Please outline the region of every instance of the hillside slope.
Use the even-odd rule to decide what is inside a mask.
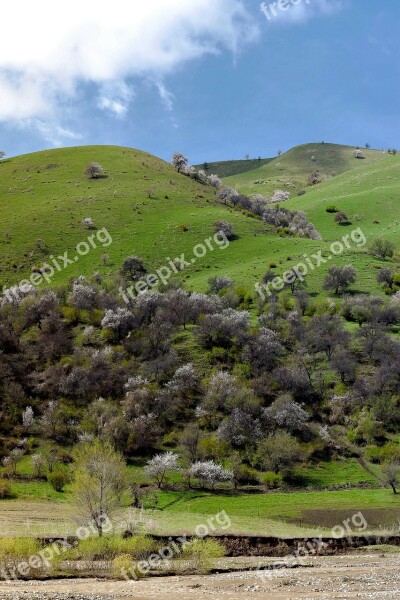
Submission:
[[[224,183],[229,186],[235,187],[244,193],[251,194],[261,193],[269,196],[277,189],[283,189],[290,192],[292,196],[301,190],[306,190],[306,184],[308,176],[315,171],[319,172],[322,180],[330,179],[335,176],[360,166],[360,163],[368,165],[384,158],[387,154],[374,150],[362,150],[364,159],[358,159],[354,157],[354,147],[331,144],[314,143],[298,146],[294,148],[260,168],[224,179]]]
[[[157,158],[133,149],[104,146],[93,146],[51,150],[13,158],[0,162],[0,284],[9,286],[30,275],[33,267],[42,265],[49,257],[62,255],[67,251],[72,255],[76,246],[91,234],[81,223],[84,218],[91,217],[98,229],[106,227],[113,239],[112,244],[104,248],[99,246],[80,258],[77,265],[70,265],[54,276],[52,284],[62,284],[81,274],[90,276],[96,271],[106,278],[118,271],[124,259],[131,255],[141,256],[150,271],[166,264],[169,258],[179,257],[183,253],[192,256],[193,248],[214,234],[214,222],[225,218],[234,224],[238,238],[225,252],[216,247],[195,264],[188,266],[183,275],[189,287],[205,287],[208,278],[217,273],[223,273],[233,277],[239,282],[253,283],[254,279],[265,270],[268,258],[273,253],[286,252],[285,241],[273,235],[264,235],[268,229],[264,224],[229,209],[216,201],[214,190],[177,173],[170,165]],[[107,171],[108,178],[89,181],[83,170],[90,161],[98,161]],[[307,245],[310,240],[290,240],[288,246]],[[103,264],[102,255],[110,255],[107,264]],[[150,199],[146,191],[151,189],[153,193]]]
[[[213,235],[215,221],[226,219],[234,225],[237,237],[224,251],[216,246],[203,257],[188,265],[182,274],[188,289],[204,290],[210,277],[217,274],[230,276],[237,285],[246,285],[251,291],[271,264],[276,265],[277,275],[304,259],[302,255],[328,249],[328,240],[345,235],[344,229],[333,223],[333,216],[325,213],[325,203],[335,194],[347,194],[347,186],[363,182],[366,198],[359,200],[371,207],[371,216],[378,198],[382,199],[380,213],[386,213],[385,222],[399,218],[399,204],[393,204],[390,193],[381,194],[381,188],[375,189],[380,179],[396,193],[397,179],[388,180],[395,175],[385,169],[399,165],[399,157],[391,157],[374,165],[365,164],[354,172],[354,179],[340,176],[289,202],[286,206],[307,211],[322,235],[324,241],[279,236],[273,228],[217,202],[214,190],[175,172],[173,168],[162,160],[133,149],[104,146],[52,150],[14,158],[0,163],[0,285],[10,286],[31,275],[32,269],[48,261],[50,256],[73,255],[77,245],[95,232],[86,230],[82,223],[83,218],[91,217],[98,229],[107,228],[113,240],[109,246],[98,245],[85,256],[53,276],[52,285],[60,285],[81,274],[90,277],[97,271],[105,278],[114,277],[126,256],[139,255],[151,272],[167,264],[169,259],[182,256],[192,257],[194,247]],[[360,270],[358,290],[378,291],[370,257],[361,249],[352,248],[336,259],[337,264],[356,262]],[[98,161],[108,171],[108,178],[90,181],[83,172],[90,161]],[[308,276],[308,290],[319,294],[327,268],[326,264]],[[356,196],[353,211],[343,200],[340,209],[361,213]],[[152,197],[148,197],[147,190],[153,190]]]
[[[329,240],[335,240],[343,229],[348,229],[339,226],[334,219],[334,215],[326,212],[327,206],[334,205],[339,211],[344,211],[355,227],[360,226],[369,238],[384,237],[398,243],[400,238],[400,155],[390,156],[386,155],[385,159],[370,165],[363,164],[352,170],[312,188],[306,195],[292,199],[285,204],[288,208],[305,211],[318,230],[323,231],[324,239]]]
[[[225,178],[258,169],[275,159],[271,158],[264,158],[266,159],[258,158],[252,158],[254,159],[242,160],[234,160],[205,163],[195,166],[199,169],[205,169],[209,175],[212,173],[217,175],[221,178]]]

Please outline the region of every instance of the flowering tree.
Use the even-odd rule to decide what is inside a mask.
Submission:
[[[91,179],[98,179],[104,177],[105,177],[105,171],[102,166],[98,163],[96,162],[92,162],[87,166],[85,170],[85,174]]]
[[[208,178],[207,180],[210,185],[218,189],[222,186],[222,182],[219,176],[214,174],[211,174]]]
[[[159,454],[153,457],[147,464],[145,468],[145,472],[148,477],[155,480],[159,488],[161,489],[169,473],[179,470],[178,460],[179,456],[171,451],[163,454]]]
[[[29,429],[34,423],[34,414],[33,410],[31,406],[27,406],[23,412],[22,416],[22,420],[24,429]]]
[[[85,217],[82,221],[81,223],[89,230],[91,230],[95,229],[95,226],[93,218],[89,217]]]
[[[176,152],[173,156],[172,160],[172,164],[174,167],[178,172],[179,174],[183,168],[188,166],[188,158],[183,155],[182,153]]]
[[[216,483],[220,483],[230,481],[233,479],[233,475],[232,471],[226,469],[221,465],[218,464],[211,460],[203,462],[199,461],[191,465],[188,474],[190,478],[196,479],[204,485],[209,485],[213,489]]]
[[[308,421],[309,417],[306,411],[296,402],[288,394],[279,398],[269,407],[264,410],[263,415],[267,422],[291,432],[301,429],[304,424]]]

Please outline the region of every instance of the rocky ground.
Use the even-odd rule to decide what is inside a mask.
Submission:
[[[0,600],[116,600],[130,598],[137,600],[164,600],[170,597],[176,600],[198,600],[212,597],[229,600],[244,600],[250,598],[257,598],[261,600],[289,600],[374,599],[384,600],[400,598],[400,554],[360,555],[309,558],[305,566],[294,569],[280,569],[267,572],[264,578],[253,571],[248,571],[200,576],[157,577],[137,582],[119,582],[90,579],[61,580],[42,582],[22,582],[0,583]]]

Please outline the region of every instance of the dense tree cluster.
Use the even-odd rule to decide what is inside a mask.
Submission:
[[[119,300],[116,292],[81,278],[68,288],[43,293],[27,289],[17,302],[3,302],[0,311],[0,334],[1,454],[5,467],[14,473],[22,456],[29,450],[23,440],[31,435],[50,445],[49,453],[31,454],[36,473],[49,472],[69,446],[99,438],[122,451],[127,459],[143,455],[148,459],[147,476],[161,487],[178,468],[188,481],[212,488],[218,483],[252,479],[251,469],[267,470],[285,476],[297,463],[347,452],[352,443],[354,453],[389,444],[390,435],[400,427],[400,344],[393,333],[400,324],[400,302],[396,293],[388,300],[372,296],[346,295],[336,302],[315,301],[303,290],[271,297],[260,306],[256,324],[254,300],[245,301],[231,280],[222,276],[210,280],[209,294],[190,293],[175,285],[162,291],[142,292],[128,307]],[[345,268],[345,273],[330,272],[330,288],[344,291],[353,274]],[[142,264],[135,256],[126,266],[126,277],[133,278]],[[390,288],[392,273],[382,269],[379,277]],[[187,348],[183,352],[179,334],[185,333]],[[355,333],[350,333],[346,321],[356,323]],[[167,446],[170,452],[159,452]]]

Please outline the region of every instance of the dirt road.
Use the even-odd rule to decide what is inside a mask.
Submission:
[[[385,555],[322,557],[309,559],[306,567],[297,569],[283,569],[270,572],[264,580],[252,572],[240,572],[203,576],[153,578],[138,582],[118,582],[95,580],[72,580],[68,581],[0,583],[0,599],[15,600],[117,600],[129,598],[135,600],[203,600],[209,598],[220,600],[246,600],[252,598],[263,600],[330,600],[373,599],[384,600],[400,598],[400,554]]]

